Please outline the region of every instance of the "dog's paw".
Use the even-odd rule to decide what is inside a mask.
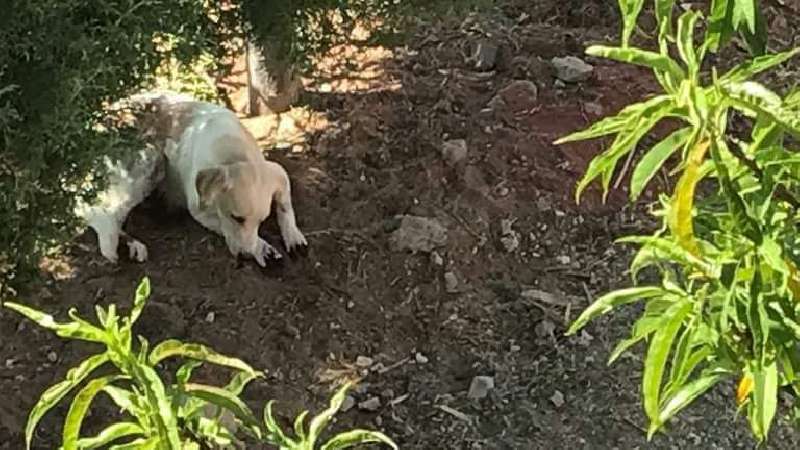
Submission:
[[[256,251],[254,255],[253,255],[257,262],[261,267],[266,267],[267,261],[271,259],[276,260],[282,259],[283,255],[273,246],[264,240],[259,238],[259,243]]]
[[[130,259],[140,263],[145,262],[148,258],[148,250],[146,245],[141,242],[137,240],[130,240],[127,244],[128,246]]]
[[[290,252],[294,251],[297,247],[305,247],[308,245],[306,239],[302,233],[298,228],[294,227],[294,228],[289,229],[282,232],[282,236],[286,249]]]

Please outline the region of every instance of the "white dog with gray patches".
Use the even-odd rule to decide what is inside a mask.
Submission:
[[[89,224],[97,232],[102,254],[111,261],[116,261],[116,243],[123,234],[121,227],[130,210],[157,187],[171,206],[184,208],[204,227],[223,236],[231,253],[251,256],[262,266],[266,266],[268,260],[281,258],[280,252],[258,235],[259,226],[270,214],[274,206],[285,247],[289,251],[308,243],[297,225],[291,199],[290,179],[284,168],[277,163],[265,160],[255,139],[243,126],[235,114],[222,106],[193,100],[182,95],[167,93],[163,94],[145,94],[136,99],[147,104],[147,113],[140,117],[137,125],[144,135],[161,142],[165,159],[164,177],[158,176],[158,167],[152,158],[139,158],[139,165],[121,175],[113,173],[108,191],[127,193],[117,205],[95,205],[83,209],[81,215],[89,218]],[[147,249],[140,241],[128,242],[132,258],[142,262],[147,256]],[[147,173],[147,177],[130,177],[139,172]],[[108,249],[113,245],[113,255]]]

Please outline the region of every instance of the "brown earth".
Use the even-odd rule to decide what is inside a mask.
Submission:
[[[603,143],[593,142],[554,146],[551,141],[656,91],[648,72],[599,61],[590,81],[556,88],[548,60],[555,56],[580,55],[587,42],[611,40],[616,33],[614,2],[505,2],[487,14],[421,20],[402,47],[388,49],[359,43],[334,49],[308,84],[304,105],[280,116],[245,120],[269,150],[268,156],[284,164],[292,176],[299,223],[310,241],[308,254],[267,270],[232,259],[220,238],[208,233],[186,216],[161,217],[156,203],[145,204],[132,215],[127,228],[150,246],[148,263],[108,266],[98,255],[93,234],[84,236],[25,301],[62,317],[72,305],[89,318],[95,304],[128,304],[137,282],[147,274],[155,291],[136,330],[153,343],[169,337],[204,343],[269,371],[271,376],[248,387],[244,397],[259,411],[268,399],[278,399],[278,410],[287,418],[302,409],[325,404],[331,379],[354,371],[357,356],[371,357],[376,364],[353,394],[357,402],[378,395],[382,406],[372,413],[356,407],[340,415],[334,428],[357,425],[382,429],[404,449],[514,449],[607,448],[724,449],[753,447],[744,418],[736,417],[731,384],[716,390],[679,416],[664,435],[647,444],[638,391],[642,352],[629,352],[614,367],[604,364],[615,341],[626,333],[635,309],[595,321],[579,337],[563,338],[565,327],[596,295],[626,284],[630,250],[610,244],[615,237],[649,230],[654,224],[638,207],[627,207],[624,179],[603,205],[594,187],[579,206],[573,201],[575,182]],[[92,350],[85,345],[63,341],[4,310],[0,312],[0,393],[0,449],[20,449],[26,415],[40,393]],[[400,213],[434,218],[448,229],[447,243],[430,255],[391,251],[388,238]],[[464,58],[478,38],[500,45],[497,67],[492,72],[476,72]],[[60,407],[40,424],[36,448],[55,449],[66,407]],[[469,151],[464,161],[450,165],[440,153],[444,140],[465,139]],[[466,397],[470,381],[477,375],[493,376],[496,388],[479,402]],[[773,431],[773,448],[797,448],[800,441],[783,422]],[[88,422],[93,429],[113,410],[102,403]],[[222,382],[225,372],[201,372],[207,381]],[[539,95],[520,87],[516,80],[533,81]],[[445,272],[458,283],[446,290]],[[531,288],[548,294],[520,295]],[[264,231],[277,237],[274,222]]]

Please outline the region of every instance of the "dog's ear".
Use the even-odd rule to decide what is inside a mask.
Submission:
[[[231,187],[230,178],[228,171],[226,167],[216,167],[199,171],[195,180],[195,185],[201,205],[208,205],[212,203],[214,199],[218,194]]]

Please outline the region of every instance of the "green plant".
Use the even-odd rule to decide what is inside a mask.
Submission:
[[[273,416],[272,411],[272,402],[268,403],[264,411],[264,421],[266,432],[265,441],[271,444],[276,445],[282,450],[313,450],[317,448],[316,443],[322,433],[344,402],[346,394],[351,386],[349,383],[341,387],[333,396],[327,409],[311,419],[308,429],[304,429],[304,424],[308,411],[301,413],[294,421],[295,438],[290,438],[282,430]],[[383,443],[396,450],[397,446],[383,433],[366,430],[356,429],[335,435],[319,447],[320,450],[336,450],[348,448],[367,443]]]
[[[130,314],[125,317],[118,316],[115,305],[111,304],[107,309],[96,307],[99,327],[81,319],[74,310],[69,310],[70,322],[59,323],[51,316],[20,304],[7,302],[2,305],[19,313],[63,338],[87,341],[105,346],[104,351],[87,358],[67,373],[66,379],[47,389],[30,412],[25,432],[26,448],[30,448],[35,430],[42,417],[72,391],[77,389],[65,419],[62,434],[62,450],[112,449],[195,450],[202,448],[228,448],[237,442],[236,431],[241,429],[255,439],[290,450],[314,450],[319,436],[339,409],[350,385],[346,385],[333,396],[330,407],[312,419],[307,433],[303,428],[304,412],[295,421],[296,440],[286,437],[272,416],[272,401],[266,405],[263,424],[258,420],[239,396],[247,384],[262,375],[240,359],[224,356],[205,346],[171,339],[158,344],[151,351],[146,340],[139,335],[139,348],[134,350],[132,327],[140,316],[150,294],[150,282],[146,277],[138,286]],[[112,424],[93,437],[81,437],[82,422],[95,398],[100,393],[106,394],[127,417],[123,420]],[[319,448],[323,450],[338,450],[361,444],[382,442],[396,448],[393,442],[382,433],[363,430],[352,430],[333,437]],[[217,387],[191,382],[193,371],[205,363],[234,369],[236,373],[225,387]],[[173,383],[166,383],[156,370],[163,361],[175,357],[182,357],[187,361],[176,370]],[[87,380],[90,375],[109,364],[113,372]],[[234,420],[226,420],[226,414]]]
[[[638,342],[648,342],[642,381],[642,402],[649,421],[648,439],[666,424],[668,420],[709,389],[725,379],[739,380],[736,404],[745,409],[753,433],[760,442],[766,439],[777,410],[779,388],[793,394],[795,416],[800,418],[800,406],[797,401],[800,390],[800,284],[797,234],[800,182],[800,161],[786,136],[800,137],[800,90],[794,89],[783,97],[750,78],[792,59],[800,49],[749,59],[720,76],[712,66],[709,74],[701,70],[707,51],[720,42],[713,15],[701,43],[694,43],[696,25],[704,18],[700,12],[690,10],[680,15],[673,33],[672,1],[663,1],[657,9],[660,26],[658,53],[629,46],[625,37],[621,47],[594,46],[587,49],[587,54],[651,68],[663,92],[558,141],[562,143],[613,135],[613,143],[591,162],[577,188],[577,199],[590,182],[599,178],[605,194],[620,158],[635,150],[638,143],[657,123],[667,119],[682,125],[642,155],[631,174],[630,197],[634,202],[651,179],[671,157],[680,160],[675,170],[681,174],[670,196],[662,194],[654,211],[663,224],[653,235],[626,237],[619,241],[641,245],[629,269],[635,283],[641,270],[654,267],[660,275],[661,283],[617,290],[601,297],[582,313],[567,332],[572,335],[594,318],[617,307],[644,300],[644,313],[635,323],[630,338],[620,342],[610,356],[610,363]],[[748,137],[736,137],[729,127],[733,119],[749,127]],[[632,27],[638,10],[624,8],[626,31]],[[673,45],[680,60],[669,56]]]
[[[128,317],[119,317],[114,304],[105,309],[97,307],[98,326],[81,319],[74,310],[69,310],[70,322],[59,323],[51,316],[16,303],[5,303],[4,306],[21,314],[63,338],[87,341],[103,345],[106,351],[89,357],[67,373],[66,379],[46,390],[30,413],[26,430],[26,444],[29,449],[38,421],[68,394],[81,385],[71,404],[64,423],[61,447],[65,450],[105,448],[120,439],[130,439],[125,443],[110,446],[115,449],[182,449],[193,443],[214,443],[220,445],[231,442],[232,434],[201,414],[208,403],[228,409],[243,408],[243,403],[237,397],[246,383],[261,375],[247,364],[237,359],[224,356],[200,344],[189,344],[174,340],[164,341],[150,350],[147,341],[140,336],[138,349],[133,348],[132,327],[140,315],[150,293],[150,282],[145,278],[137,289],[132,309]],[[129,418],[111,425],[93,437],[81,437],[81,429],[84,418],[95,397],[104,392]],[[192,370],[205,362],[236,369],[237,373],[226,387],[221,388],[189,382]],[[165,384],[155,369],[162,361],[173,357],[182,357],[189,360],[177,370],[174,385]],[[115,370],[111,373],[86,381],[92,373],[109,363]]]

